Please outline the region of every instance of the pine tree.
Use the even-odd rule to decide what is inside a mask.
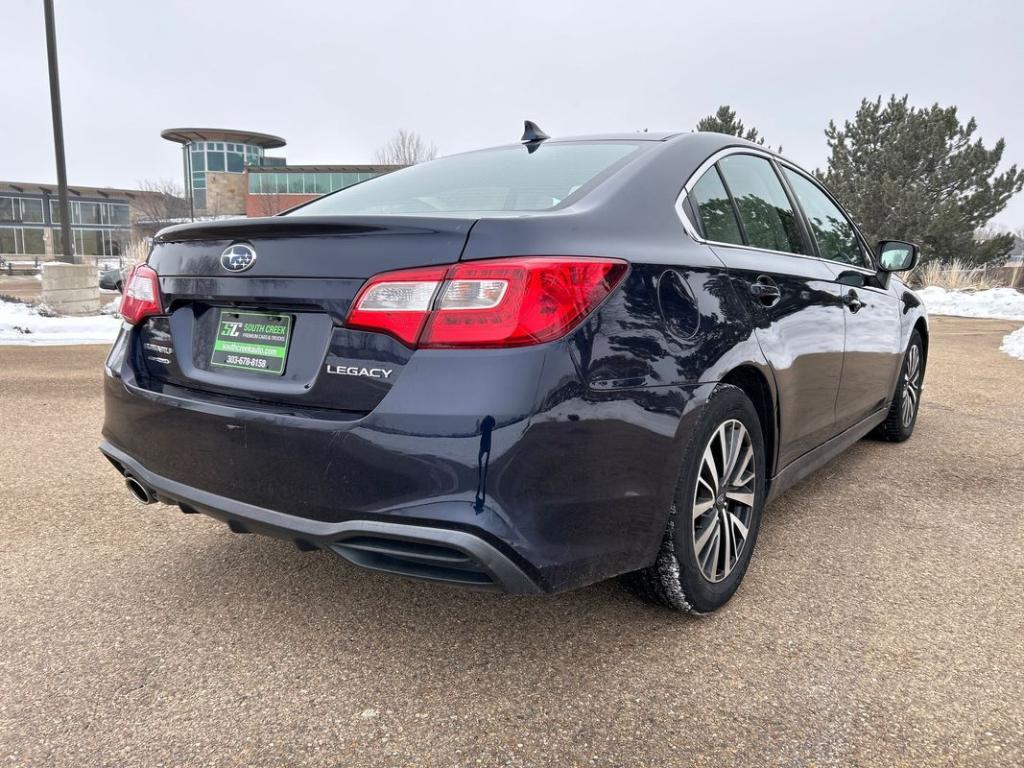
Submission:
[[[696,131],[715,132],[736,136],[764,146],[764,138],[759,136],[756,128],[745,129],[744,123],[736,118],[736,112],[727,105],[721,105],[715,114],[705,117],[698,122],[696,127]]]
[[[872,244],[881,238],[910,240],[921,245],[923,258],[946,262],[956,258],[974,265],[1000,261],[1012,247],[1013,235],[1002,235],[979,241],[974,234],[1003,209],[1011,197],[1024,187],[1024,176],[1015,165],[996,176],[1005,145],[1000,138],[989,151],[980,139],[971,140],[977,126],[973,118],[961,125],[955,107],[916,108],[908,105],[908,97],[892,97],[883,108],[880,96],[876,101],[863,100],[852,122],[847,120],[841,130],[831,121],[825,133],[831,153],[825,174],[817,173],[850,211]]]

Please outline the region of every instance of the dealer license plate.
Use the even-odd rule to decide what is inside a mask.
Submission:
[[[220,310],[218,328],[210,365],[276,375],[284,374],[292,326],[292,317],[288,315]]]

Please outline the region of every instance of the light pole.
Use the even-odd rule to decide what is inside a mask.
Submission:
[[[190,141],[182,146],[185,154],[186,174],[186,185],[188,196],[190,215],[190,220],[194,222],[195,218],[194,193],[193,180],[193,171],[191,147],[194,142]]]
[[[70,263],[82,263],[82,259],[75,256],[72,249],[71,228],[66,171],[57,54],[55,31],[55,24],[53,0],[44,0],[45,25],[53,128],[58,184],[58,207],[60,215],[61,251],[58,260]]]

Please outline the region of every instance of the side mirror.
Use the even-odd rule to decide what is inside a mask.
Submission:
[[[919,260],[920,250],[918,246],[908,242],[892,240],[885,240],[878,243],[879,265],[879,270],[886,273],[907,271],[913,269]]]

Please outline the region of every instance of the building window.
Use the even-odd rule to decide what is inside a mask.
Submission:
[[[125,203],[103,202],[71,201],[69,205],[72,225],[98,225],[122,227],[128,227],[130,223],[129,205]],[[51,224],[60,224],[59,202],[51,198],[50,205]],[[42,221],[41,214],[37,222]]]
[[[225,171],[225,160],[224,153],[220,152],[209,152],[206,154],[207,164],[207,170],[212,171]]]
[[[117,230],[88,228],[74,228],[72,232],[72,241],[74,252],[79,255],[90,256],[119,256],[121,251],[121,241],[123,234]],[[60,243],[60,230],[52,230],[52,235],[55,243]]]
[[[196,208],[205,208],[206,195],[199,192],[206,189],[205,171],[232,173],[243,173],[247,166],[262,166],[265,162],[264,151],[262,147],[242,143],[232,142],[197,141],[190,144],[187,149],[191,161],[193,198]],[[251,188],[254,181],[250,180],[250,191],[255,191]]]
[[[43,223],[43,202],[41,199],[21,198],[21,220],[26,223]]]
[[[44,230],[40,228],[25,228],[22,230],[23,244],[23,252],[26,254],[45,254],[45,248]]]
[[[78,216],[72,218],[72,222],[78,224],[100,224],[105,223],[102,221],[100,205],[96,203],[81,203],[76,203],[77,207]]]
[[[0,253],[14,255],[39,255],[45,253],[43,228],[0,227]]]
[[[5,254],[19,254],[20,252],[18,245],[18,235],[21,230],[11,227],[0,227],[0,253]]]
[[[41,199],[9,196],[0,197],[0,221],[8,222],[43,223],[43,204]]]
[[[347,187],[359,182],[380,175],[372,172],[359,172],[337,173],[315,172],[264,173],[251,173],[249,177],[249,194],[312,194],[321,195]]]

